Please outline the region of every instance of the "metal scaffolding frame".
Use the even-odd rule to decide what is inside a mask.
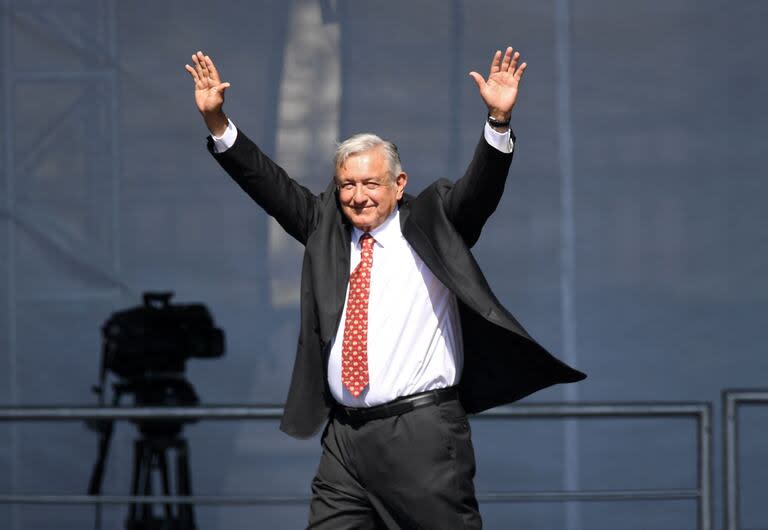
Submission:
[[[103,110],[105,118],[106,142],[110,163],[107,169],[112,185],[109,212],[111,227],[109,261],[100,272],[115,282],[119,269],[119,203],[117,194],[120,162],[118,150],[119,143],[117,120],[119,105],[118,92],[116,0],[103,0],[94,11],[93,3],[76,0],[65,2],[42,0],[35,2],[4,0],[0,5],[0,26],[2,38],[2,128],[5,132],[3,140],[3,173],[6,196],[1,206],[7,241],[7,263],[5,310],[9,338],[2,348],[7,357],[8,369],[4,377],[8,384],[8,397],[12,403],[18,402],[17,364],[18,336],[18,304],[20,299],[47,299],[47,293],[26,292],[18,285],[22,270],[17,262],[20,235],[25,232],[38,236],[54,249],[61,250],[59,242],[47,235],[47,229],[18,206],[18,185],[53,148],[58,127],[77,116],[78,111],[87,119],[87,105],[96,102]],[[62,83],[82,86],[84,92],[64,109],[49,117],[49,126],[42,128],[28,145],[17,145],[18,130],[26,125],[17,108],[17,98],[32,86],[48,85],[54,89]],[[44,64],[25,64],[15,53],[25,45],[19,39],[34,33],[43,34],[64,56],[79,58],[79,62],[60,68]],[[77,17],[68,17],[61,14],[90,16],[87,33],[67,23]],[[69,251],[64,254],[79,265],[94,269],[96,265],[85,262],[79,254]],[[12,429],[9,440],[9,451],[13,456],[19,451],[17,433]],[[9,465],[11,487],[15,487],[19,478],[15,458]],[[121,295],[120,288],[97,292],[97,296],[110,298]],[[11,529],[18,529],[18,515],[14,507],[11,514]],[[64,293],[69,298],[82,298],[84,293]],[[99,85],[97,91],[89,88],[95,84]]]
[[[581,403],[513,405],[495,408],[473,417],[475,419],[499,419],[634,418],[686,418],[696,420],[697,464],[697,484],[695,488],[679,489],[501,492],[478,494],[478,501],[488,503],[511,502],[677,500],[696,500],[699,530],[712,530],[712,407],[710,403],[644,403]],[[0,407],[0,422],[39,421],[145,420],[276,420],[282,417],[283,407],[271,405],[221,405],[215,406],[181,407]],[[307,504],[310,498],[302,496],[160,496],[16,495],[2,494],[0,504],[79,504],[180,503],[231,505],[244,505]]]
[[[62,110],[47,119],[48,126],[40,130],[34,140],[23,146],[16,145],[16,134],[7,134],[3,142],[5,151],[4,173],[8,192],[5,205],[9,226],[9,329],[14,333],[16,302],[19,297],[45,299],[45,294],[30,292],[18,292],[15,257],[17,233],[19,226],[45,239],[46,243],[66,253],[68,258],[87,268],[96,270],[119,287],[98,291],[98,296],[110,298],[121,294],[118,272],[120,267],[119,242],[119,202],[118,197],[120,168],[118,119],[119,113],[119,82],[118,53],[115,0],[100,2],[88,26],[93,32],[86,35],[76,28],[70,27],[61,14],[82,14],[94,12],[93,3],[80,0],[62,3],[46,1],[28,3],[6,0],[3,9],[3,90],[5,117],[3,125],[7,131],[22,129],[26,125],[16,111],[16,94],[30,87],[47,84],[54,88],[62,84],[82,86],[83,93]],[[109,166],[103,169],[109,175],[111,191],[108,223],[110,227],[110,263],[103,265],[108,270],[101,270],[96,264],[85,263],[81,257],[60,247],[58,243],[46,235],[45,227],[39,226],[18,207],[16,199],[16,180],[25,178],[35,165],[45,158],[54,144],[59,127],[77,116],[84,106],[95,102],[101,106],[104,113],[104,138]],[[81,60],[81,64],[65,68],[53,68],[47,66],[16,64],[17,35],[44,31],[47,39],[54,41],[62,50]],[[88,297],[79,292],[65,293],[70,298]],[[11,340],[9,346],[9,356],[15,355],[15,343]],[[82,116],[85,121],[92,120],[87,108]],[[19,147],[24,147],[24,155],[16,157]]]
[[[724,467],[723,480],[724,480],[725,530],[741,530],[740,519],[740,508],[739,459],[738,448],[739,436],[739,427],[738,416],[739,408],[745,405],[768,405],[768,390],[730,390],[726,389],[722,393],[723,435]]]

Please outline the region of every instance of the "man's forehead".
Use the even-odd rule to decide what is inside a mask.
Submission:
[[[375,178],[386,174],[387,170],[387,161],[381,149],[377,147],[372,149],[353,154],[341,163],[336,172],[339,177],[348,176],[347,173],[356,173],[362,170],[370,177]]]

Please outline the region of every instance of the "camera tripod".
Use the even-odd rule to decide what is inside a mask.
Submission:
[[[180,496],[191,496],[191,480],[189,468],[187,440],[178,435],[165,435],[147,434],[142,432],[142,436],[134,441],[134,462],[131,483],[131,496],[153,496],[153,472],[157,472],[163,496],[171,496],[168,452],[174,450],[176,454],[175,467],[176,494]],[[147,503],[131,503],[126,521],[126,530],[195,530],[193,507],[189,504],[174,504],[166,502],[162,506],[164,515],[157,517],[154,513],[155,505]]]
[[[151,496],[155,494],[153,476],[160,484],[159,492],[164,496],[174,496],[171,489],[171,476],[173,475],[176,488],[175,496],[188,496],[192,494],[187,441],[181,434],[185,420],[143,420],[136,422],[140,435],[134,442],[133,468],[131,482],[131,496]],[[118,406],[123,393],[134,393],[137,406],[155,406],[162,405],[195,406],[199,401],[191,384],[182,377],[157,376],[128,383],[114,383],[113,406]],[[156,516],[155,504],[130,502],[124,530],[196,530],[193,506],[187,503],[162,503],[162,513]],[[100,494],[105,465],[114,426],[112,420],[95,422],[89,426],[100,433],[99,452],[90,480],[89,495]],[[101,526],[100,509],[97,505],[96,530]],[[171,451],[175,451],[175,458],[168,458]]]

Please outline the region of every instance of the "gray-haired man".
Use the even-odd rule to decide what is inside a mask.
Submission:
[[[211,58],[199,52],[192,56],[193,66],[185,66],[195,82],[195,101],[211,133],[209,150],[231,177],[291,235],[305,245],[301,292],[301,326],[295,365],[281,428],[294,437],[308,437],[324,426],[321,460],[313,482],[309,521],[310,528],[480,528],[482,524],[473,487],[475,460],[466,414],[510,402],[550,385],[581,380],[586,376],[560,362],[535,342],[494,296],[469,250],[501,198],[515,143],[508,125],[526,65],[512,48],[494,53],[488,78],[470,72],[489,111],[485,130],[466,173],[455,182],[439,179],[414,198],[404,192],[409,177],[402,169],[395,145],[371,134],[355,135],[340,145],[335,156],[335,178],[319,196],[296,183],[234,126],[221,109],[229,83],[222,82]]]

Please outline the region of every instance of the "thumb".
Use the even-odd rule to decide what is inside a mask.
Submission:
[[[474,71],[469,72],[469,76],[471,76],[475,82],[479,90],[482,90],[485,84],[485,81],[483,77],[478,73]]]
[[[229,82],[225,82],[216,86],[215,89],[223,94],[225,90],[231,86]]]

